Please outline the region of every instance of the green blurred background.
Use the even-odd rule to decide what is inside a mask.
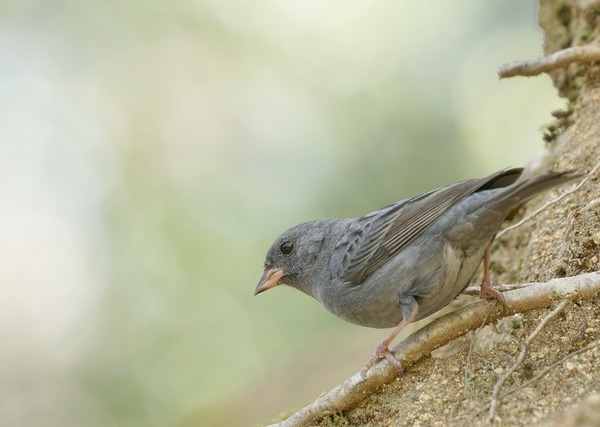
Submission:
[[[550,111],[563,106],[547,77],[498,81],[495,70],[500,63],[542,54],[534,0],[314,1],[282,0],[234,1],[4,0],[0,6],[0,329],[0,426],[168,426],[251,425],[303,404],[358,370],[386,332],[346,324],[300,293],[282,287],[253,298],[264,255],[273,239],[291,225],[318,217],[357,216],[400,199],[458,179],[484,175],[504,167],[522,165],[542,148],[540,126],[550,120]]]

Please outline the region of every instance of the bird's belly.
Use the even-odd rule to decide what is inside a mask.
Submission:
[[[328,304],[327,301],[321,301],[327,309],[337,316],[349,322],[363,326],[378,328],[387,328],[397,326],[403,319],[397,294],[390,289],[376,294],[365,295],[362,290],[356,289],[356,285],[349,292],[357,297],[351,299],[351,304]]]
[[[357,285],[337,283],[331,291],[317,298],[327,309],[337,316],[349,322],[364,326],[379,328],[387,328],[397,326],[403,319],[400,302],[403,297],[411,296],[415,298],[418,304],[417,320],[425,318],[449,304],[467,285],[480,263],[483,255],[483,249],[467,256],[460,250],[447,243],[439,242],[428,242],[433,246],[438,245],[439,251],[434,250],[427,252],[433,256],[423,256],[424,251],[407,248],[394,261],[387,264],[362,283]],[[344,298],[338,298],[337,291],[344,293]]]
[[[444,274],[440,275],[439,281],[437,283],[428,294],[416,298],[419,306],[418,314],[416,320],[422,319],[444,308],[460,294],[468,284],[479,266],[483,257],[483,249],[468,256],[464,256],[464,252],[456,250],[449,245],[446,252],[446,258],[451,262],[446,262],[444,268]]]

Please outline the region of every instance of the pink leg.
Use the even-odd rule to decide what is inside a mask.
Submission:
[[[480,292],[480,298],[485,298],[487,294],[493,297],[502,304],[504,310],[506,310],[506,306],[505,299],[501,292],[498,291],[493,288],[489,276],[489,254],[491,242],[487,247],[484,253],[484,257],[483,261],[484,271],[483,278],[481,283]]]
[[[399,370],[402,371],[402,366],[400,362],[396,357],[389,349],[389,345],[394,339],[408,324],[413,322],[417,315],[418,311],[418,306],[413,298],[413,302],[409,307],[409,313],[391,333],[388,337],[377,346],[376,350],[361,371],[361,376],[365,377],[367,372],[374,364],[378,360],[384,357],[394,366]]]

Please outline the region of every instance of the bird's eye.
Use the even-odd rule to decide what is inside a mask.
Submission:
[[[291,242],[287,241],[285,241],[285,242],[281,244],[280,249],[283,254],[287,254],[286,255],[291,253],[293,249],[293,245]]]

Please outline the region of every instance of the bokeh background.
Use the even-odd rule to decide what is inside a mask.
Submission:
[[[0,11],[0,426],[55,427],[252,425],[304,404],[358,370],[386,333],[346,324],[300,293],[282,288],[252,297],[267,247],[280,232],[299,222],[321,217],[357,216],[400,199],[455,180],[484,175],[504,167],[522,165],[543,148],[540,127],[551,120],[549,112],[563,106],[547,77],[498,81],[495,70],[499,63],[542,55],[535,0],[428,0],[418,1],[333,0],[319,1],[278,0],[84,1],[3,0]]]

